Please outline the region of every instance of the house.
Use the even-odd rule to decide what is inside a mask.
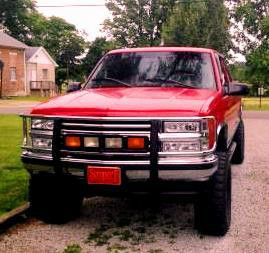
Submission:
[[[7,33],[0,32],[0,60],[4,63],[2,79],[2,83],[1,92],[2,96],[21,96],[27,94],[26,83],[26,77],[25,79],[26,73],[25,50],[28,46],[26,45],[6,34]]]
[[[43,47],[28,47],[26,50],[26,74],[27,92],[32,95],[51,96],[55,95],[56,90],[55,83],[55,69],[58,65],[57,64]]]
[[[56,63],[43,47],[29,47],[23,43],[0,31],[0,59],[4,64],[2,86],[2,96],[16,96],[33,95],[50,96],[54,95],[56,91],[55,78],[55,69],[58,65]]]

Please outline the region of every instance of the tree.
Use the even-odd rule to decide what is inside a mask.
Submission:
[[[161,32],[163,23],[167,20],[168,16],[174,5],[175,0],[107,0],[106,7],[111,11],[113,18],[105,20],[104,25],[104,29],[111,37],[115,39],[120,46],[125,47],[148,46],[159,45],[161,40]]]
[[[86,45],[85,39],[83,37],[76,29],[74,25],[67,22],[63,19],[58,17],[54,17],[46,18],[40,14],[36,13],[36,14],[31,16],[32,25],[31,26],[31,31],[32,43],[36,46],[42,46],[47,49],[50,54],[55,60],[59,66],[56,71],[56,83],[60,85],[67,80],[71,78],[76,79],[81,79],[82,75],[80,67],[81,61],[81,55],[84,53]]]
[[[104,55],[109,51],[115,48],[116,46],[114,42],[112,41],[107,41],[106,38],[102,37],[98,38],[96,38],[91,44],[88,51],[86,56],[83,60],[83,68],[84,72],[86,75],[90,74],[90,73],[101,58]]]
[[[244,45],[242,52],[247,53],[253,50],[259,46],[264,39],[268,39],[269,15],[269,0],[257,0],[253,1],[249,0],[241,0],[236,2],[237,3],[231,16],[235,19],[236,23],[234,24],[235,28],[236,34],[235,38],[238,43]],[[242,28],[238,27],[241,26]]]
[[[246,67],[246,73],[248,80],[256,86],[262,84],[268,86],[269,84],[269,16],[269,0],[254,0],[256,1],[245,0],[238,3],[233,14],[234,19],[241,24],[242,28],[237,30],[236,38],[237,42],[244,45],[243,52],[247,54],[246,59],[247,60]]]
[[[269,44],[267,43],[262,43],[259,47],[247,55],[246,60],[247,58],[246,69],[246,73],[249,81],[252,83],[256,85],[260,85],[260,84],[268,86],[269,84],[269,55]]]
[[[29,24],[28,20],[30,15],[34,12],[35,12],[35,6],[34,1],[30,0],[1,0],[0,9],[0,26],[5,29],[7,33],[19,40],[25,43],[28,43],[30,39],[28,35],[29,35]]]
[[[180,2],[176,5],[172,14],[164,26],[162,36],[163,34],[164,43],[170,45],[192,46],[207,47],[213,48],[223,53],[227,54],[232,45],[231,38],[229,32],[229,25],[228,12],[222,0],[208,0],[199,2],[195,2],[191,1]]]

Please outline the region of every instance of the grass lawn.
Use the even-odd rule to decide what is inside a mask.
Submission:
[[[18,116],[14,115],[0,115],[0,215],[5,213],[22,204],[27,201],[28,174],[23,168],[22,164],[20,161],[21,144],[22,140],[21,120]]]
[[[243,98],[243,102],[244,110],[260,110],[264,111],[269,110],[269,99],[268,97],[264,98],[262,98],[262,105],[260,109],[260,102],[259,98],[255,97],[251,97],[249,98]]]
[[[11,100],[20,101],[33,101],[42,102],[46,101],[50,99],[49,97],[48,97],[32,96],[20,96],[16,97],[10,97]]]

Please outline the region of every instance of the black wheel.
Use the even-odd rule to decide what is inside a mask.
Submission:
[[[229,229],[231,221],[231,181],[231,166],[226,153],[222,152],[219,155],[219,162],[217,170],[208,183],[204,190],[200,195],[195,204],[195,223],[196,227],[201,233],[210,235],[221,236],[225,235]]]
[[[240,123],[234,137],[234,141],[235,141],[237,145],[232,158],[232,163],[235,164],[242,164],[244,160],[245,141],[244,125],[242,119]]]
[[[29,192],[30,210],[33,215],[47,223],[58,224],[62,224],[67,222],[79,215],[83,200],[82,190],[78,182],[73,178],[69,177],[65,177],[50,175],[32,175],[30,180],[29,187]]]

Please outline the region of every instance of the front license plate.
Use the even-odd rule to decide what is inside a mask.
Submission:
[[[87,171],[87,178],[88,184],[93,184],[112,185],[121,185],[121,169],[117,167],[98,167],[88,166]]]

